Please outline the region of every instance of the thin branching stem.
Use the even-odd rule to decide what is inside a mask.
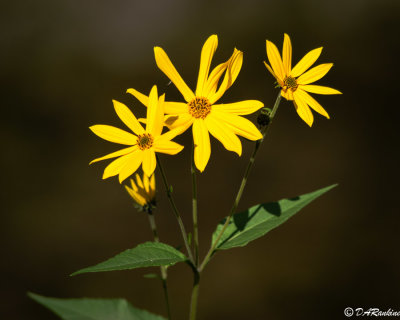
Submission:
[[[195,262],[195,266],[197,266],[199,261],[199,247],[198,226],[198,219],[197,198],[197,188],[196,169],[194,159],[194,143],[192,140],[191,166],[192,186],[192,204],[193,226],[193,236],[194,248]]]

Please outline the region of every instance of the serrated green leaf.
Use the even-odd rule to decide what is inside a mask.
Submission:
[[[174,248],[166,244],[157,242],[146,242],[132,249],[129,249],[105,261],[93,266],[85,268],[73,273],[72,276],[79,274],[91,272],[95,272],[112,271],[133,269],[142,267],[163,266],[170,266],[180,262],[186,261],[187,259],[185,255]]]
[[[32,293],[28,293],[29,297],[51,310],[62,319],[67,320],[165,320],[165,318],[134,307],[124,299],[95,299],[91,298],[73,299],[64,299],[45,297]]]
[[[283,223],[312,201],[336,186],[336,184],[294,198],[279,200],[281,201],[262,204],[251,207],[247,211],[236,214],[234,214],[228,226],[219,241],[216,250],[222,250],[237,247],[245,246],[251,241],[256,239],[264,235],[271,230]],[[218,224],[216,231],[213,234],[212,241],[215,242],[226,220],[226,218]]]

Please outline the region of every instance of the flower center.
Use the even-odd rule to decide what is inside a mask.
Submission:
[[[203,119],[207,117],[207,116],[211,111],[211,105],[208,99],[203,97],[195,97],[192,101],[188,103],[189,111],[190,114],[195,118],[199,118]]]
[[[296,80],[296,79],[291,76],[286,76],[284,80],[284,85],[283,87],[284,91],[288,91],[286,90],[290,89],[294,92],[298,88],[298,84]]]
[[[141,135],[138,135],[137,140],[137,144],[139,148],[139,149],[143,150],[151,148],[153,144],[154,138],[149,133],[145,133]]]

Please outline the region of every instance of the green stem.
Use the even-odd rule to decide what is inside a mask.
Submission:
[[[167,179],[160,160],[157,154],[156,156],[157,164],[162,176],[164,185],[166,189],[168,198],[172,208],[175,216],[178,222],[182,235],[184,242],[189,258],[190,261],[193,265],[194,261],[193,256],[189,245],[186,231],[180,215],[175,204],[174,200],[172,196],[172,189],[168,183]]]
[[[160,269],[162,284],[163,289],[166,303],[167,312],[168,320],[171,320],[171,313],[170,308],[168,291],[167,284],[167,270],[165,266],[161,266]],[[153,233],[154,239],[155,242],[159,242],[159,239],[156,225],[154,217],[152,212],[151,209],[148,213],[148,216],[151,228]]]
[[[192,140],[191,168],[192,184],[192,204],[193,226],[193,234],[194,248],[195,262],[195,266],[197,266],[199,261],[199,246],[198,229],[197,198],[197,189],[196,170],[194,160],[194,143]]]
[[[190,309],[190,315],[189,320],[194,320],[196,319],[197,307],[198,297],[199,291],[200,273],[196,270],[194,270],[194,281],[192,291]]]
[[[246,185],[249,174],[254,164],[256,156],[261,145],[265,138],[269,128],[275,115],[281,100],[281,94],[280,91],[277,97],[272,111],[270,115],[270,120],[268,124],[262,131],[262,138],[256,142],[255,147],[245,171],[243,178],[231,210],[229,215],[216,239],[212,245],[203,261],[198,270],[201,272],[209,261],[212,255],[213,254],[218,243],[225,231],[228,226],[231,219],[236,210],[243,193],[244,189]]]

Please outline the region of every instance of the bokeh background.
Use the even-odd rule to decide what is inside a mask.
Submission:
[[[315,114],[315,125],[310,129],[299,119],[291,103],[283,101],[252,172],[239,209],[263,202],[299,195],[337,182],[339,186],[310,205],[282,226],[244,248],[222,252],[211,261],[202,278],[198,319],[342,319],[344,307],[373,307],[400,310],[400,280],[398,186],[398,82],[394,70],[398,61],[398,29],[400,2],[383,0],[321,1],[235,1],[28,1],[2,1],[0,7],[1,155],[1,281],[0,287],[2,319],[58,319],[55,315],[26,298],[27,291],[55,297],[126,297],[133,305],[165,315],[162,291],[157,281],[143,278],[144,274],[158,269],[68,276],[74,271],[101,261],[152,238],[146,215],[134,209],[131,200],[116,179],[100,180],[106,162],[88,166],[89,160],[116,150],[117,146],[97,138],[87,127],[100,123],[122,126],[112,107],[112,98],[125,103],[137,114],[144,114],[144,107],[124,91],[132,87],[147,93],[154,83],[172,100],[181,100],[179,92],[157,68],[153,57],[153,46],[158,45],[164,48],[190,87],[196,83],[201,46],[210,34],[219,34],[219,46],[214,60],[215,64],[227,59],[235,46],[244,52],[244,65],[236,82],[223,98],[224,103],[257,98],[271,107],[277,94],[272,78],[261,62],[266,59],[265,40],[269,39],[281,47],[284,31],[292,37],[294,62],[315,47],[325,46],[319,62],[335,62],[335,67],[318,83],[342,90],[343,96],[317,96],[318,100],[331,115],[331,121]],[[200,245],[204,256],[216,224],[229,210],[253,145],[243,140],[244,151],[241,159],[225,149],[213,138],[211,159],[204,174],[199,175]],[[191,227],[189,174],[190,134],[177,138],[188,147],[176,157],[162,156],[187,228]],[[192,272],[183,264],[169,269],[170,289],[174,319],[187,319]],[[172,245],[181,245],[179,231],[159,181],[157,220],[161,239]]]

